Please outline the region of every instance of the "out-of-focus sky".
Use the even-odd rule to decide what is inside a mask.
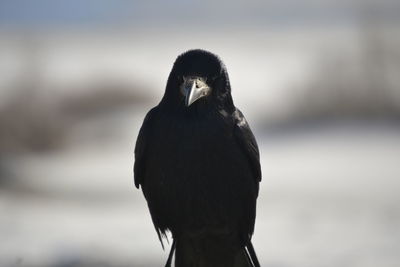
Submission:
[[[169,72],[176,57],[190,48],[204,48],[219,55],[227,67],[231,82],[235,104],[243,111],[251,125],[260,146],[263,175],[260,192],[254,241],[262,266],[302,267],[343,266],[361,267],[376,266],[399,266],[400,222],[399,176],[400,140],[399,124],[400,108],[400,1],[315,1],[311,0],[255,1],[102,1],[1,0],[0,5],[0,214],[0,266],[163,266],[167,256],[159,244],[142,193],[133,186],[133,152],[136,136],[146,112],[161,99]]]
[[[34,2],[25,0],[2,0],[1,5],[1,22],[7,25],[28,26],[38,26],[48,28],[59,26],[73,26],[92,25],[107,26],[120,24],[162,27],[160,22],[183,27],[196,24],[205,27],[218,28],[222,26],[253,26],[274,25],[279,27],[301,23],[354,24],[364,8],[373,9],[378,16],[384,16],[386,20],[399,20],[398,15],[400,7],[398,1],[390,0],[378,1],[374,0],[344,1],[324,0],[320,1],[312,0],[254,1],[188,1],[174,0],[167,3],[163,1],[129,1],[119,0],[113,1],[93,0],[77,1],[79,0],[65,1],[39,0]]]

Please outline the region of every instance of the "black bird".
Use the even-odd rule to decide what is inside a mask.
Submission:
[[[173,242],[166,266],[170,266],[175,249],[175,267],[227,267],[260,266],[251,242],[256,216],[256,204],[261,176],[258,145],[242,113],[234,105],[227,71],[223,63],[216,55],[204,50],[190,50],[177,57],[168,79],[165,93],[159,104],[148,112],[139,133],[135,149],[134,179],[136,187],[141,186],[149,208],[153,222],[161,242],[167,231],[172,233]]]

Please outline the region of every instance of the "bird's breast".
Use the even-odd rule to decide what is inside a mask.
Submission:
[[[233,126],[217,119],[202,120],[166,120],[160,121],[157,128],[162,129],[151,142],[151,147],[148,152],[147,173],[146,181],[161,191],[167,192],[171,191],[175,194],[185,194],[184,191],[191,194],[202,193],[208,195],[229,188],[232,184],[237,185],[244,179],[250,171],[247,162],[240,150],[233,136]]]
[[[168,227],[182,223],[190,225],[200,223],[229,221],[241,214],[238,209],[246,203],[252,203],[255,189],[250,168],[247,161],[235,141],[232,127],[217,120],[185,121],[176,122],[163,120],[159,122],[158,128],[163,129],[152,138],[150,147],[147,153],[146,172],[144,191],[150,208],[157,219],[159,224]]]

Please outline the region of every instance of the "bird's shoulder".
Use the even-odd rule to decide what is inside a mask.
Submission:
[[[137,152],[136,150],[140,149],[142,144],[145,140],[148,137],[149,133],[153,127],[154,123],[157,119],[159,113],[159,109],[157,105],[151,109],[146,115],[143,121],[141,128],[140,128],[135,149],[135,153]]]
[[[156,106],[147,113],[145,117],[137,138],[134,152],[135,156],[134,171],[134,182],[136,187],[139,188],[139,185],[142,183],[145,170],[144,169],[144,160],[146,152],[145,153],[149,140],[149,136],[152,130],[154,122],[158,116],[159,110],[158,106]]]
[[[253,133],[246,119],[241,111],[237,107],[232,115],[234,120],[234,130],[233,132],[236,140],[242,150],[246,155],[252,167],[254,177],[257,181],[261,181],[261,173],[260,156],[257,142]]]
[[[240,111],[237,107],[233,113],[233,117],[235,121],[237,127],[249,127],[249,126],[246,119],[241,111]]]

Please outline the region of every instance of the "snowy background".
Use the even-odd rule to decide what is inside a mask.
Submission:
[[[142,193],[133,186],[133,150],[138,131],[146,112],[161,99],[169,72],[177,55],[191,48],[203,48],[218,54],[228,67],[235,103],[247,117],[257,138],[261,150],[263,175],[259,197],[254,244],[262,266],[273,267],[376,267],[398,267],[400,263],[400,23],[398,1],[310,1],[229,1],[192,3],[174,0],[169,2],[109,1],[21,1],[1,0],[0,5],[0,266],[51,267],[164,266],[168,250],[163,251],[155,233]]]

